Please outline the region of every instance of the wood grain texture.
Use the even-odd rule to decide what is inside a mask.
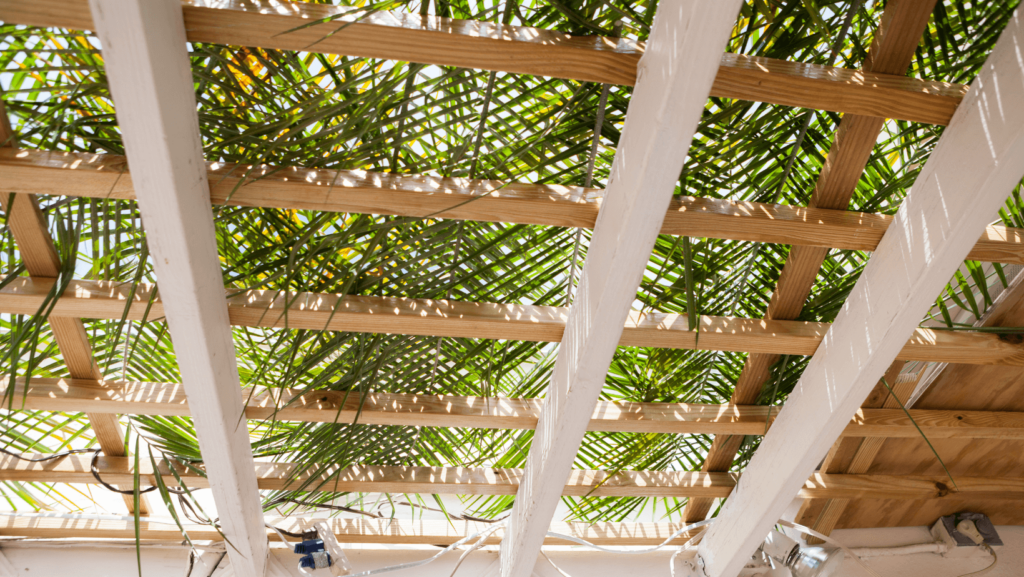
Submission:
[[[6,215],[6,223],[14,239],[23,263],[31,276],[35,278],[56,278],[61,272],[60,259],[37,200],[33,194],[6,194],[0,194],[0,206]],[[72,378],[101,379],[102,375],[94,359],[90,341],[80,318],[51,316],[48,320],[59,350]],[[116,414],[86,414],[97,441],[107,456],[125,456],[124,433]],[[7,153],[14,151],[15,137],[2,102],[0,100],[0,151]],[[147,497],[141,495],[139,508],[141,514],[147,514],[149,510]],[[134,511],[134,496],[125,495],[123,499],[130,513]]]
[[[563,338],[569,309],[561,307],[309,293],[280,293],[273,291],[237,291],[227,297],[229,319],[234,326],[301,329],[472,338],[505,339],[541,342],[558,342]],[[813,355],[831,326],[826,323],[701,316],[698,332],[689,331],[686,316],[666,313],[641,314],[635,311],[628,313],[618,345],[681,349],[741,351],[782,355]],[[154,285],[122,283],[78,280],[70,282],[65,293],[55,302],[52,314],[82,318],[161,321],[164,315],[164,302],[154,295]],[[897,356],[902,360],[991,365],[1024,366],[1024,344],[997,334],[918,328]],[[34,315],[51,289],[52,280],[19,277],[0,289],[0,312]]]
[[[1018,54],[1024,35],[1024,22],[1019,11],[1013,14],[973,85],[897,213],[893,223],[857,281],[822,345],[808,364],[780,414],[745,469],[741,482],[698,548],[708,576],[734,575],[741,569],[844,428],[918,326],[965,257],[973,241],[1019,183],[1024,166],[1024,107],[996,108],[991,103],[1024,100],[1024,64]]]
[[[333,171],[287,167],[257,167],[219,163],[207,163],[211,204],[453,219],[556,226],[593,228],[605,191],[573,187],[356,171]],[[661,234],[762,242],[848,250],[873,251],[892,221],[892,216],[839,210],[679,196],[672,199],[661,228]],[[6,187],[13,192],[134,201],[135,190],[123,156],[0,149],[0,168],[4,171]],[[994,225],[988,227],[969,255],[972,260],[1024,264],[1024,230]]]
[[[523,479],[523,469],[440,467],[415,467],[354,465],[342,468],[328,465],[303,470],[299,464],[256,462],[255,469],[258,486],[264,490],[303,490],[332,493],[365,492],[476,495],[515,495]],[[735,484],[735,475],[723,473],[628,471],[616,472],[575,470],[571,472],[561,491],[566,496],[684,496],[692,495],[725,497]],[[45,463],[30,463],[5,456],[0,459],[0,480],[27,482],[98,483],[90,470],[91,456],[73,455]],[[112,458],[102,457],[96,461],[96,470],[105,482],[130,483],[134,477],[131,458],[123,457]],[[208,488],[207,477],[179,464],[174,468],[189,488]],[[146,484],[155,484],[155,476],[150,463],[140,464],[139,476]],[[870,491],[866,483],[853,483],[843,491]],[[161,475],[173,480],[169,463],[160,462]]]
[[[876,438],[840,438],[832,447],[819,469],[823,473],[837,473],[864,474],[885,440]],[[859,414],[863,414],[875,407],[882,407],[883,411],[904,413],[904,409],[918,382],[921,373],[899,374],[906,363],[899,361],[893,363],[883,377],[884,382],[879,382],[865,401]],[[798,515],[797,523],[808,524],[818,532],[829,535],[844,512],[850,499],[831,499],[822,503],[812,500],[805,500]],[[935,418],[951,417],[958,422],[965,419],[965,415],[957,414],[940,416],[935,413],[912,413],[913,424],[921,425],[918,435],[924,434],[930,438],[943,437],[925,424]],[[807,536],[808,544],[816,545],[824,541],[812,536]]]
[[[589,243],[573,302],[568,314],[539,419],[525,462],[524,477],[509,515],[507,535],[501,544],[500,577],[527,577],[531,575],[547,530],[562,498],[558,487],[570,473],[618,346],[654,326],[669,328],[680,319],[660,316],[638,317],[630,311],[677,184],[678,177],[700,120],[724,50],[741,4],[740,0],[679,0],[659,5],[652,24],[648,49],[643,58],[609,176],[606,198]]]
[[[540,412],[541,399],[525,399],[374,393],[365,396],[337,391],[303,392],[285,389],[259,389],[245,392],[247,419],[309,422],[378,424],[385,425],[453,427],[496,429],[535,429]],[[15,409],[90,413],[102,416],[119,413],[141,415],[192,416],[182,385],[175,383],[131,382],[33,378],[27,391],[22,378],[14,386]],[[586,430],[591,431],[690,434],[745,435],[761,435],[777,411],[765,406],[668,403],[642,403],[599,401]],[[1010,412],[911,409],[912,422],[899,408],[865,408],[856,414],[842,436],[859,444],[862,437],[916,438],[919,434],[914,421],[929,438],[975,438],[1024,439],[1024,413]],[[824,465],[824,473],[867,472],[860,469],[849,471]]]
[[[474,495],[514,495],[524,479],[523,469],[444,467],[415,467],[354,465],[343,467],[325,465],[309,469],[294,463],[256,462],[254,468],[260,489],[285,490],[300,487],[312,492],[339,493],[353,492]],[[1024,478],[961,477],[954,488],[945,476],[840,475],[814,474],[799,491],[802,498],[860,498],[914,500],[955,500],[965,498],[996,498],[1006,501],[1024,501]],[[674,471],[604,471],[572,470],[561,491],[564,496],[687,497],[727,497],[737,484],[739,474]],[[87,455],[73,455],[42,463],[31,463],[4,456],[0,457],[0,481],[98,484],[91,470],[92,458]],[[95,464],[95,470],[105,482],[130,483],[134,478],[133,459],[126,457],[100,457]],[[208,488],[208,477],[186,466],[159,461],[160,475],[173,480],[171,467],[190,488]],[[156,480],[152,464],[141,462],[138,473],[141,483],[154,484]],[[31,454],[31,458],[46,456]]]
[[[637,67],[646,45],[628,39],[570,35],[549,30],[387,11],[345,16],[341,7],[274,0],[186,0],[182,2],[189,41],[377,58],[624,85],[635,84]],[[881,68],[859,71],[734,54],[724,55],[710,95],[714,96],[937,124],[947,124],[964,93],[963,86],[902,77],[901,72],[886,74]],[[13,23],[90,30],[94,28],[86,0],[0,0],[0,19]]]
[[[394,519],[336,519],[326,519],[341,543],[371,543],[397,545],[411,544],[422,545],[449,545],[489,527],[486,523],[454,520],[448,521],[414,521]],[[135,539],[135,525],[133,520],[105,520],[59,519],[40,516],[0,516],[0,536],[57,539],[78,538]],[[684,526],[677,523],[553,523],[549,529],[557,534],[568,535],[600,545],[641,546],[659,545]],[[181,531],[174,525],[142,521],[139,526],[142,539],[181,542]],[[223,535],[206,525],[185,525],[185,529],[193,540],[223,541]],[[293,533],[300,533],[309,529],[308,520],[289,518],[268,518],[267,523]],[[499,529],[485,540],[485,544],[494,545],[500,542],[503,530]],[[555,537],[546,537],[545,545],[569,544]],[[278,535],[267,529],[268,539],[278,539]],[[693,533],[682,533],[680,540],[690,537]]]
[[[248,418],[311,422],[356,422],[367,424],[486,428],[491,429],[532,429],[536,427],[542,400],[429,395],[371,393],[362,398],[358,394],[333,391],[320,391],[304,394],[298,391],[258,389],[246,392],[247,404],[245,413]],[[174,383],[121,382],[33,378],[27,392],[22,379],[15,387],[16,408],[69,412],[92,411],[102,413],[121,412],[131,414],[174,416],[190,416],[191,412],[182,385]],[[600,401],[595,409],[588,430],[682,434],[719,431],[729,434],[762,434],[769,415],[768,407],[671,403],[636,403]],[[864,416],[874,431],[884,431],[902,426],[898,420],[880,416]]]
[[[227,553],[236,577],[264,577],[268,553],[261,502],[256,483],[249,431],[239,419],[243,407],[232,331],[223,295],[223,281],[213,217],[206,197],[208,190],[192,72],[181,5],[177,0],[89,0],[116,117],[138,191],[138,210],[144,226],[154,272],[158,276],[175,361],[192,404],[194,430],[207,471],[221,529],[232,544]]]
[[[846,114],[841,120],[810,201],[809,208],[846,210],[884,122],[875,117]],[[937,0],[896,0],[887,3],[867,57],[864,71],[903,75],[920,41]],[[796,319],[801,312],[827,253],[826,247],[794,246],[789,254],[769,303],[765,319]],[[760,356],[747,360],[736,385],[733,402],[739,397],[757,399],[768,376],[768,368],[778,360],[775,356]],[[705,519],[712,504],[704,499],[689,502],[684,512],[684,520],[693,522]],[[721,446],[726,455],[709,455],[716,470],[728,470],[739,446],[736,442]]]
[[[915,404],[916,410],[1013,410],[1024,405],[1024,379],[1019,371],[979,371],[967,366],[947,364]],[[1024,443],[1008,440],[933,439],[932,444],[955,478],[961,475],[1007,475],[1024,474],[1018,458],[1024,451]],[[902,502],[857,500],[850,503],[837,527],[921,525],[929,518],[956,512],[940,504],[922,501],[911,507]],[[868,470],[884,473],[930,473],[943,470],[930,448],[920,439],[894,439],[885,443],[872,461]],[[1024,275],[1018,274],[985,315],[977,322],[975,326],[1022,326],[1024,322]],[[965,506],[988,515],[1001,524],[1024,524],[1024,507],[1009,506],[990,499],[979,499]]]
[[[712,96],[758,101],[787,106],[817,109],[876,118],[880,125],[883,118],[889,118],[943,125],[947,124],[964,94],[961,86],[932,82],[926,86],[904,76],[813,65],[726,53],[711,92]],[[907,89],[912,86],[916,88],[915,93]]]

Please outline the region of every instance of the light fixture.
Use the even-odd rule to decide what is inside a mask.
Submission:
[[[761,575],[773,577],[830,577],[840,568],[845,556],[841,549],[829,551],[819,547],[801,547],[799,543],[778,531],[771,531],[754,556],[755,561],[762,561],[768,570]]]

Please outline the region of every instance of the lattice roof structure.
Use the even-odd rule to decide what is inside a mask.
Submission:
[[[1024,491],[1017,470],[964,461],[961,453],[1019,451],[1024,421],[1011,397],[1024,353],[1014,319],[1024,260],[1024,224],[1017,172],[1011,189],[980,180],[972,209],[986,226],[931,237],[908,225],[936,210],[925,199],[897,214],[922,171],[936,180],[957,169],[954,152],[928,163],[950,133],[967,133],[998,39],[1021,36],[1016,1],[893,0],[877,2],[470,2],[305,3],[280,0],[192,0],[165,2],[120,11],[108,0],[0,0],[4,121],[0,166],[4,210],[0,318],[5,398],[0,491],[12,511],[91,511],[106,488],[122,487],[126,511],[189,513],[193,495],[174,497],[174,487],[211,487],[223,534],[245,543],[231,559],[259,575],[264,511],[281,517],[331,505],[348,540],[441,543],[460,537],[451,524],[431,535],[383,536],[365,495],[451,507],[433,494],[456,495],[469,520],[511,517],[503,545],[510,572],[529,569],[515,560],[539,547],[560,498],[559,519],[593,540],[622,544],[661,540],[675,528],[719,513],[788,400],[806,391],[805,370],[853,320],[829,328],[845,308],[854,311],[871,255],[895,253],[898,240],[940,254],[908,282],[926,282],[937,269],[945,286],[913,293],[931,305],[905,346],[871,352],[849,377],[877,383],[854,415],[833,415],[817,442],[835,446],[827,455],[799,454],[819,472],[803,487],[799,520],[820,530],[912,524],[970,502],[1004,523],[1022,524],[1024,509],[1006,505],[1006,492]],[[1008,383],[983,401],[941,392],[951,369]],[[14,516],[0,534],[45,535],[41,522]],[[1019,168],[1012,145],[992,151],[998,170]],[[33,464],[19,454],[84,452]],[[896,304],[860,319],[870,332]],[[1008,112],[995,129],[1011,134],[1020,115]],[[904,516],[872,513],[883,498]],[[136,481],[159,488],[141,498],[131,493]],[[179,530],[146,526],[155,539]],[[660,522],[641,538],[640,519]],[[887,354],[885,377],[871,373]],[[217,537],[198,524],[192,535]]]

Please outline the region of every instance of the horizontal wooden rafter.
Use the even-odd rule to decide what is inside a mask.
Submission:
[[[456,427],[492,429],[534,429],[540,412],[540,399],[522,399],[378,393],[370,393],[363,400],[358,393],[323,391],[301,394],[297,391],[260,389],[247,396],[246,416],[251,419],[273,419],[283,421],[358,423],[384,425]],[[20,378],[14,390],[14,409],[171,416],[191,416],[182,385],[175,383],[121,382],[33,378],[27,393]],[[640,403],[599,401],[588,427],[589,431],[682,434],[764,435],[767,421],[778,413],[777,409],[765,406],[668,403]],[[1011,412],[939,410],[910,410],[910,418],[900,409],[882,409],[860,410],[843,433],[844,437],[918,438],[922,432],[929,438],[969,438],[1024,439],[1024,414]]]
[[[474,495],[515,495],[523,475],[522,469],[382,466],[353,465],[346,467],[323,466],[311,473],[303,472],[298,464],[257,462],[255,466],[258,485],[263,490],[299,489],[316,492],[408,493]],[[803,485],[800,498],[951,499],[967,497],[988,497],[1009,501],[1024,500],[1024,478],[957,477],[955,489],[947,476],[839,475],[815,474]],[[728,497],[738,482],[739,474],[680,471],[622,471],[618,472],[573,470],[563,488],[563,496],[681,497]],[[91,469],[92,458],[87,455],[72,455],[52,461],[32,463],[0,455],[0,481],[97,484]],[[96,472],[107,483],[132,483],[135,477],[130,457],[99,457],[95,462]],[[191,466],[177,465],[177,473],[188,488],[206,488],[208,480]],[[142,462],[139,471],[140,482],[156,483],[151,463]],[[168,463],[160,462],[161,475],[174,481]],[[26,454],[27,458],[39,458],[46,455]]]
[[[361,518],[351,519],[316,519],[329,523],[340,543],[369,543],[388,544],[447,545],[491,527],[486,523],[454,520],[448,521],[417,521]],[[0,536],[40,538],[135,539],[135,520],[103,520],[69,519],[41,516],[0,516]],[[550,528],[552,532],[575,537],[600,545],[643,546],[659,545],[684,526],[676,523],[553,523]],[[144,520],[139,523],[141,539],[181,541],[181,533],[175,525]],[[207,525],[186,525],[183,526],[192,540],[223,541],[223,535]],[[266,518],[268,524],[295,534],[309,529],[306,519]],[[503,529],[499,529],[484,541],[492,545],[500,542]],[[548,537],[544,542],[550,545],[571,544],[554,537]],[[268,539],[278,539],[277,534],[268,529]],[[680,536],[681,540],[693,535],[685,534]]]
[[[209,162],[208,177],[213,205],[223,205],[456,219],[506,223],[593,228],[601,205],[602,190],[554,185],[543,185],[357,171],[340,171],[286,167],[257,167]],[[892,216],[847,211],[683,196],[674,198],[662,225],[661,234],[869,251],[874,250],[892,221]],[[134,201],[135,192],[124,156],[0,149],[0,163],[6,188],[12,192]],[[994,225],[988,227],[968,257],[979,261],[1024,264],[1024,230]]]
[[[542,29],[383,11],[343,15],[347,8],[279,0],[185,0],[183,4],[187,35],[190,41],[367,57],[633,86],[645,44],[626,39],[571,35]],[[964,86],[890,75],[725,53],[711,92],[713,96],[946,125],[966,91]],[[85,30],[94,29],[87,0],[0,0],[0,20],[11,23]]]
[[[282,293],[275,291],[239,291],[228,297],[230,321],[236,326],[318,330],[550,342],[559,342],[565,327],[567,309],[559,307],[307,293]],[[627,320],[619,346],[752,352],[812,356],[828,330],[828,323],[701,316],[698,332],[688,330],[686,315],[632,312]],[[122,283],[73,280],[51,311],[55,315],[94,319],[158,320],[163,317],[163,306],[151,285]],[[902,360],[1024,366],[1024,346],[995,334],[918,328],[897,357]],[[0,313],[36,315],[51,289],[54,282],[20,277],[0,288]]]

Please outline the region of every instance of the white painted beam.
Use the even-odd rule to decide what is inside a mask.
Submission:
[[[242,417],[243,404],[219,261],[198,123],[192,73],[188,57],[181,3],[177,0],[89,0],[101,47],[150,250],[152,254],[168,323],[223,532],[233,546],[227,548],[232,566],[239,577],[264,577],[268,549],[246,421]]]
[[[919,323],[968,252],[973,239],[978,236],[1024,174],[1024,40],[1024,22],[1018,9],[949,125],[836,319],[727,503],[697,551],[706,577],[735,577],[805,482]]]
[[[670,201],[741,3],[737,0],[662,0],[658,8],[647,49],[638,66],[638,79],[616,154],[604,202],[599,214],[578,289],[561,343],[556,364],[501,550],[501,577],[525,577],[530,575],[604,382],[605,378]]]

